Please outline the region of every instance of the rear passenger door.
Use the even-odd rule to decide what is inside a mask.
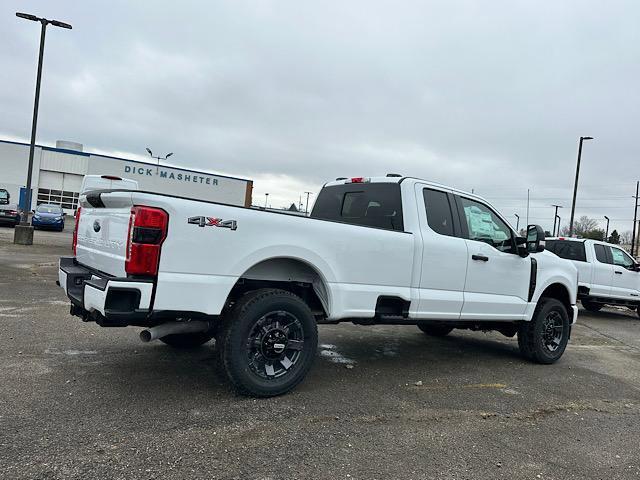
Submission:
[[[477,320],[523,320],[528,301],[529,287],[531,279],[531,256],[524,258],[518,255],[515,242],[515,233],[499,215],[489,206],[477,200],[461,196],[456,196],[464,238],[468,248],[466,281],[464,291],[464,302],[460,319]]]
[[[613,275],[611,293],[612,296],[629,300],[639,300],[640,272],[633,270],[635,263],[629,255],[621,249],[616,247],[607,247],[611,251],[613,266]]]
[[[459,320],[463,304],[468,252],[466,243],[462,236],[462,232],[455,205],[455,198],[451,193],[418,184],[416,188],[416,197],[418,201],[418,214],[420,222],[420,231],[422,238],[422,256],[418,308],[415,314],[416,318],[423,318],[447,320]]]
[[[595,296],[607,297],[611,295],[612,290],[613,264],[612,266],[611,254],[607,246],[600,244],[594,244],[595,260],[592,265],[593,270],[590,291],[590,295]]]

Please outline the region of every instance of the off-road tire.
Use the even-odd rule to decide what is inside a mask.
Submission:
[[[518,343],[521,354],[526,358],[534,362],[544,364],[551,364],[560,359],[566,348],[569,338],[571,325],[568,312],[565,306],[558,299],[542,297],[539,301],[534,313],[532,320],[528,322],[522,322],[519,327],[518,336]],[[549,322],[549,318],[553,318],[557,320],[561,323],[562,329],[561,337],[555,350],[551,351],[546,343],[545,335],[546,327],[545,322]]]
[[[230,311],[226,313],[217,337],[218,357],[224,373],[236,392],[242,395],[258,397],[270,397],[283,394],[293,389],[303,380],[313,364],[316,355],[318,338],[316,321],[307,304],[299,297],[288,291],[277,289],[260,289],[248,293],[239,299]],[[295,327],[303,342],[298,344],[297,354],[286,349],[282,352],[287,363],[291,361],[287,355],[291,355],[295,362],[286,368],[279,360],[271,359],[271,371],[267,373],[267,363],[266,356],[260,357],[265,360],[263,372],[256,367],[258,355],[252,349],[263,349],[265,344],[260,347],[255,347],[259,341],[253,334],[261,323],[276,315],[286,316],[283,324],[292,318],[296,320]],[[274,367],[286,370],[278,376],[270,376]],[[276,330],[273,319],[267,326]],[[286,345],[290,344],[292,340],[286,339]],[[266,342],[266,333],[262,338]]]
[[[417,324],[417,325],[420,330],[426,334],[430,336],[437,337],[443,337],[449,334],[454,328],[446,325],[436,324],[431,323],[427,322],[421,322]]]
[[[172,347],[180,349],[193,349],[205,344],[213,338],[213,334],[209,332],[193,332],[195,333],[172,334],[159,338],[160,341]]]
[[[600,311],[603,307],[605,305],[587,300],[581,300],[581,303],[584,309],[591,312],[596,312]]]

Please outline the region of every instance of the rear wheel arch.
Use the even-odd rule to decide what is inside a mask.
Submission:
[[[227,298],[227,305],[232,304],[247,293],[258,289],[273,288],[288,291],[299,297],[308,304],[314,315],[328,317],[330,313],[330,291],[325,277],[318,268],[299,258],[282,256],[269,258],[256,263],[243,273],[233,287]]]

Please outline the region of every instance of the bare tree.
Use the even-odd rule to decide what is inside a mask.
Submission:
[[[632,235],[631,231],[620,232],[620,244],[627,245],[631,244]]]
[[[590,218],[586,216],[581,216],[578,220],[574,222],[574,234],[581,237],[588,238],[593,238],[602,239],[604,236],[604,232],[598,229],[598,224],[597,220]],[[569,236],[569,226],[562,227],[561,234],[563,236]]]

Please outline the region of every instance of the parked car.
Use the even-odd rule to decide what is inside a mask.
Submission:
[[[60,205],[52,204],[40,204],[34,211],[31,222],[34,229],[51,229],[63,232],[65,223],[64,214]]]
[[[0,224],[14,226],[20,223],[20,213],[17,205],[10,203],[10,196],[9,192],[5,189],[0,189]]]
[[[595,240],[558,237],[546,240],[546,248],[562,258],[572,261],[578,269],[579,275],[578,297],[585,309],[594,312],[599,311],[604,305],[622,305],[637,311],[640,317],[640,265],[618,245]]]
[[[228,379],[240,393],[256,396],[273,396],[289,391],[303,379],[313,363],[317,347],[317,324],[347,322],[363,325],[416,325],[427,335],[443,336],[455,329],[496,330],[510,337],[517,334],[519,347],[524,357],[547,365],[562,357],[576,316],[577,274],[576,266],[544,250],[544,231],[538,226],[528,226],[528,238],[522,238],[490,204],[478,196],[414,178],[391,177],[338,179],[323,186],[309,218],[159,194],[134,191],[89,192],[80,196],[80,208],[74,236],[74,256],[60,258],[59,281],[71,302],[71,313],[102,326],[143,326],[142,341],[157,339],[175,347],[196,347],[215,337],[220,358]]]

